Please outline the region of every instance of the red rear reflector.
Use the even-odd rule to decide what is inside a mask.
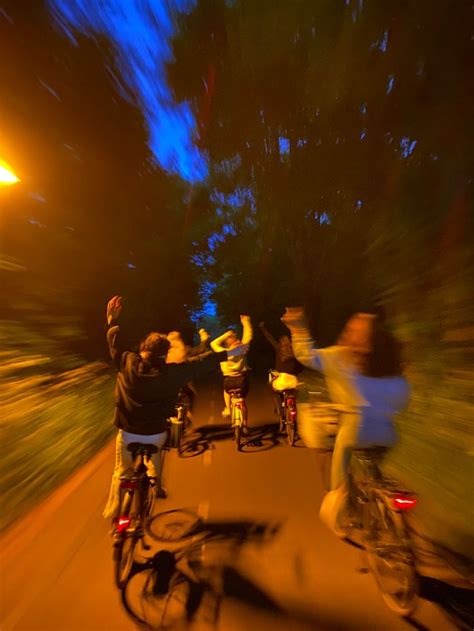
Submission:
[[[119,517],[117,521],[117,530],[121,533],[126,530],[129,526],[131,521],[131,517]]]
[[[297,411],[295,410],[290,410],[290,415],[292,419],[296,418],[297,414]]]
[[[242,409],[242,402],[235,402],[234,405],[236,408],[241,409]]]
[[[412,497],[408,497],[401,495],[397,495],[392,498],[392,504],[394,508],[398,510],[407,511],[412,509],[416,506],[417,502],[416,498]]]
[[[288,406],[293,405],[293,407],[296,403],[295,398],[293,397],[288,397],[287,400],[287,404]]]

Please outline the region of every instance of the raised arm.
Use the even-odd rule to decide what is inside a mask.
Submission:
[[[305,366],[314,370],[322,371],[323,369],[319,352],[312,337],[304,315],[303,308],[287,308],[285,313],[281,320],[287,326],[291,333],[292,344],[295,356],[300,363]]]
[[[106,337],[110,355],[115,366],[120,370],[123,354],[127,350],[121,342],[120,333],[120,328],[117,321],[122,309],[122,298],[119,296],[114,296],[108,303],[106,313],[107,330]]]
[[[260,321],[259,326],[259,327],[262,333],[269,343],[273,346],[275,350],[278,348],[278,343],[266,327],[264,323]]]
[[[184,375],[187,380],[193,380],[209,373],[218,368],[220,362],[226,361],[230,357],[243,355],[249,349],[247,345],[240,344],[239,346],[229,350],[220,351],[208,350],[200,354],[193,357],[189,357],[186,362],[175,366]]]
[[[211,340],[210,346],[212,350],[216,353],[222,352],[227,350],[222,344],[225,340],[229,338],[233,333],[232,331],[228,330],[223,334],[212,341]]]
[[[240,318],[243,328],[242,340],[242,344],[246,345],[250,344],[253,337],[253,330],[250,317],[247,315],[241,315]]]
[[[192,347],[188,347],[187,357],[190,358],[205,352],[209,350],[210,346],[210,337],[205,329],[201,328],[199,331],[200,343],[196,346]]]

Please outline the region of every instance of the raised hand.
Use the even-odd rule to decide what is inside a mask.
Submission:
[[[197,332],[199,333],[200,341],[203,343],[207,342],[210,338],[210,336],[208,332],[203,328],[202,328]]]
[[[106,315],[107,319],[107,323],[109,324],[117,319],[121,311],[123,306],[122,301],[122,297],[117,295],[110,299],[107,305]]]
[[[297,324],[305,321],[305,316],[304,311],[302,307],[286,307],[285,314],[281,317],[281,321],[286,325],[289,326]]]

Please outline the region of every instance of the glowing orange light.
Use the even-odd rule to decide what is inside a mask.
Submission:
[[[0,161],[0,185],[11,185],[19,182],[20,180],[5,162]]]

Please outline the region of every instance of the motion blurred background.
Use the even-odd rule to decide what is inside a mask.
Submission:
[[[190,342],[196,326],[206,325],[214,334],[246,312],[256,321],[276,322],[285,304],[305,304],[317,342],[331,344],[349,313],[379,306],[404,345],[404,358],[413,391],[411,407],[400,421],[401,440],[389,464],[421,494],[432,537],[452,550],[469,556],[474,538],[472,504],[473,328],[472,82],[469,70],[473,44],[471,2],[441,0],[381,3],[376,0],[261,0],[106,0],[0,1],[0,155],[21,181],[1,188],[0,309],[1,492],[4,498],[0,527],[6,529],[104,445],[112,434],[112,373],[105,357],[104,312],[107,299],[118,292],[126,298],[126,332],[133,346],[148,329],[181,330]],[[263,340],[257,338],[252,353],[255,367],[269,365]]]

